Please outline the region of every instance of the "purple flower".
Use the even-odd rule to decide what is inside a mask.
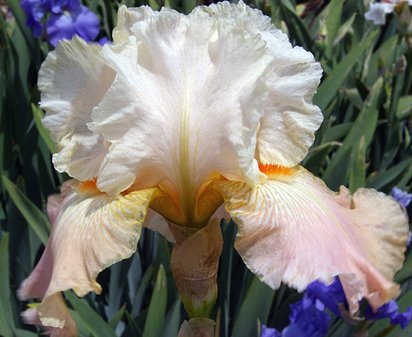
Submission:
[[[59,41],[63,39],[71,39],[76,34],[87,41],[93,41],[97,36],[99,32],[99,20],[97,16],[86,7],[81,4],[80,0],[22,0],[21,5],[27,16],[27,24],[32,30],[34,36],[39,36],[46,32],[47,39],[55,47]]]
[[[334,280],[329,286],[319,281],[312,282],[307,288],[301,301],[291,305],[290,323],[281,333],[274,329],[262,325],[262,332],[260,337],[322,337],[326,336],[331,320],[329,314],[325,312],[325,308],[329,309],[332,313],[339,317],[342,317],[341,310],[348,307],[344,291],[338,276]],[[368,321],[375,321],[381,319],[389,318],[393,325],[398,324],[403,329],[408,325],[412,318],[412,307],[409,307],[406,312],[400,313],[399,308],[396,302],[392,300],[379,308],[374,312],[368,304],[363,315]]]
[[[63,39],[71,39],[76,34],[87,41],[91,41],[95,39],[99,32],[99,20],[97,16],[86,7],[81,5],[76,10],[69,12],[67,11],[61,14],[52,14],[47,23],[47,32],[50,43],[55,47],[59,41]]]
[[[51,2],[51,12],[54,14],[63,14],[64,10],[69,12],[77,10],[80,6],[81,5],[80,0],[50,0]]]
[[[290,316],[290,320],[291,324],[282,331],[282,337],[323,337],[327,334],[331,319],[329,315],[324,311],[325,307],[322,302],[312,298],[306,294],[305,294],[303,299],[295,304],[291,305],[292,312]]]
[[[392,300],[379,308],[375,313],[369,306],[365,311],[365,318],[369,320],[376,320],[381,319],[390,318],[391,324],[396,325],[394,324],[399,324],[402,329],[403,329],[408,325],[412,318],[412,307],[409,307],[405,313],[399,313],[399,308],[396,302]]]
[[[307,295],[314,299],[321,301],[325,306],[337,316],[340,317],[341,313],[339,307],[342,304],[346,305],[346,299],[344,291],[340,281],[338,277],[335,277],[333,283],[328,286],[323,283],[319,281],[315,281],[310,284],[305,291]]]
[[[396,187],[394,187],[391,192],[391,196],[397,201],[405,208],[411,203],[412,199],[412,194],[410,194]]]
[[[366,319],[371,320],[375,320],[389,318],[397,314],[399,308],[396,302],[392,300],[379,308],[378,309],[377,311],[373,312],[370,306],[367,307],[364,314]]]
[[[329,315],[324,311],[325,307],[323,303],[307,293],[305,293],[303,299],[292,305],[291,304],[290,324],[280,333],[275,329],[267,328],[266,326],[262,326],[262,332],[260,337],[322,337],[326,336],[331,320]]]
[[[406,328],[406,327],[410,322],[412,318],[412,306],[408,307],[407,311],[403,313],[398,313],[392,317],[391,318],[391,323],[394,324],[399,324],[402,329]]]
[[[110,41],[107,37],[103,37],[99,39],[98,42],[99,44],[103,46],[104,44],[109,43],[110,43]]]
[[[21,0],[21,6],[25,13],[27,18],[27,24],[32,30],[34,36],[40,36],[43,30],[44,26],[42,22],[48,11],[50,11],[50,0]]]
[[[282,334],[275,329],[273,328],[269,328],[265,325],[262,325],[261,329],[261,333],[260,337],[282,337]]]

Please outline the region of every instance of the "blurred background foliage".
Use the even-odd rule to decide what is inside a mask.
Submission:
[[[316,140],[303,165],[324,179],[331,189],[337,190],[342,183],[353,191],[362,185],[389,193],[394,185],[411,192],[412,164],[411,126],[412,118],[412,50],[411,13],[407,5],[397,7],[397,12],[390,15],[385,26],[375,26],[363,17],[369,1],[353,0],[309,1],[280,0],[258,0],[246,3],[272,17],[274,24],[287,32],[293,44],[302,46],[313,53],[324,69],[324,76],[314,100],[324,113],[325,120],[317,134]],[[40,257],[50,230],[50,224],[45,213],[47,197],[56,192],[67,176],[59,174],[52,168],[51,157],[54,147],[40,121],[44,113],[38,108],[39,94],[36,85],[38,69],[51,47],[47,41],[32,36],[18,0],[0,0],[2,8],[0,15],[0,168],[2,179],[0,199],[0,337],[33,337],[40,333],[35,327],[24,325],[19,315],[29,304],[17,301],[16,290]],[[101,273],[98,279],[104,290],[101,295],[90,294],[80,299],[71,292],[64,293],[79,328],[79,336],[109,337],[120,336],[164,337],[175,336],[182,321],[187,318],[178,297],[169,266],[171,246],[164,238],[153,232],[145,230],[133,257],[115,265]],[[302,296],[283,285],[276,291],[269,289],[248,271],[232,246],[237,228],[231,223],[221,223],[225,242],[218,276],[219,292],[215,313],[219,336],[258,337],[261,323],[281,329],[288,324],[289,306]],[[116,13],[119,5],[136,6],[147,4],[155,9],[166,6],[188,14],[196,5],[209,3],[192,0],[111,1],[107,0],[82,1],[102,20],[100,37],[109,36],[116,22]],[[368,324],[350,325],[335,317],[328,337],[356,336],[367,329],[371,337],[412,337],[412,324],[403,330],[391,326],[388,320]],[[409,251],[403,268],[395,278],[403,287],[398,303],[402,310],[412,303],[412,255]]]

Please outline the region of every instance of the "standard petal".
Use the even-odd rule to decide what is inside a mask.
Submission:
[[[135,34],[122,44],[104,46],[102,53],[110,66],[117,71],[116,79],[99,106],[94,110],[89,128],[99,134],[112,144],[108,155],[98,176],[98,187],[106,192],[115,193],[127,188],[135,181],[170,181],[176,189],[174,193],[190,200],[196,200],[196,195],[201,185],[210,174],[218,172],[228,177],[235,176],[241,179],[257,180],[259,173],[255,159],[256,132],[264,101],[264,89],[259,79],[270,61],[264,42],[258,35],[245,32],[220,22],[204,14],[185,16],[168,9],[147,20],[146,25],[131,26],[130,30]],[[179,200],[183,208],[195,209],[184,200]]]
[[[300,47],[292,47],[286,35],[272,24],[270,18],[266,16],[259,10],[250,8],[241,1],[236,5],[225,1],[208,6],[196,7],[195,12],[205,12],[227,24],[233,25],[239,29],[255,34],[259,34],[264,41],[273,59],[270,66],[266,69],[264,79],[265,84],[268,88],[268,99],[264,107],[264,114],[260,121],[257,142],[257,157],[261,163],[273,163],[291,167],[297,165],[306,155],[314,140],[314,134],[322,122],[323,116],[319,108],[311,102],[322,75],[322,68],[315,60],[312,54]]]
[[[159,15],[161,13],[158,11],[154,11],[148,6],[142,6],[135,8],[127,8],[124,4],[119,8],[117,20],[117,25],[113,31],[113,41],[116,43],[121,43],[126,41],[130,37],[128,36],[134,35],[131,29],[133,26],[135,30],[140,26],[145,26],[149,24],[151,18]],[[162,12],[169,9],[162,8]]]
[[[94,134],[88,129],[86,124],[91,121],[91,114],[93,107],[97,105],[114,79],[114,72],[104,64],[100,54],[101,45],[95,44],[88,44],[76,36],[72,41],[62,41],[54,52],[49,53],[46,60],[42,65],[39,75],[38,87],[41,92],[41,107],[47,112],[43,122],[46,127],[50,129],[52,138],[57,144],[60,151],[53,156],[53,161],[58,172],[64,172],[79,180],[87,180],[95,177],[106,152],[105,144],[102,137]]]
[[[289,169],[288,174],[270,175],[270,179],[253,189],[243,183],[226,181],[215,183],[225,197],[227,210],[239,227],[236,248],[249,268],[263,281],[273,288],[277,288],[280,282],[284,282],[302,291],[311,281],[319,279],[325,282],[331,282],[333,276],[341,274],[353,274],[348,278],[341,278],[342,283],[350,304],[352,313],[357,310],[358,297],[366,297],[375,309],[398,294],[398,286],[391,282],[396,271],[401,268],[408,235],[408,222],[406,214],[393,199],[379,192],[369,189],[360,189],[351,197],[346,189],[342,187],[339,195],[331,192],[322,181],[302,168]]]

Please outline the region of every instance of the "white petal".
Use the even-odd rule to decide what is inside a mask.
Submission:
[[[112,145],[98,177],[98,187],[106,192],[115,193],[125,189],[135,181],[144,183],[148,180],[156,183],[165,179],[172,182],[178,194],[193,201],[201,185],[211,173],[218,172],[226,176],[235,176],[253,181],[257,180],[259,173],[254,157],[255,153],[256,132],[264,101],[264,92],[259,79],[270,61],[264,42],[259,36],[227,26],[204,14],[185,16],[169,10],[152,17],[145,26],[130,27],[134,34],[124,44],[106,45],[103,49],[103,54],[108,64],[117,71],[116,79],[101,103],[93,112],[90,129],[104,136]],[[193,208],[182,200],[183,208]]]
[[[79,180],[86,180],[95,177],[106,151],[102,136],[93,134],[88,128],[86,124],[91,121],[91,113],[93,108],[101,99],[113,80],[114,72],[104,64],[100,54],[101,47],[97,44],[88,44],[76,36],[73,40],[60,43],[56,50],[48,54],[46,60],[42,65],[39,75],[38,87],[41,92],[41,107],[46,110],[46,115],[43,121],[44,125],[50,129],[53,140],[58,143],[59,152],[54,155],[53,161],[57,170],[61,172],[65,171],[70,175]]]
[[[222,182],[216,183],[225,196],[227,210],[239,227],[236,248],[249,268],[263,281],[273,288],[277,288],[282,281],[302,291],[312,280],[320,279],[329,283],[333,276],[341,274],[353,274],[352,284],[361,282],[362,296],[366,297],[374,307],[381,305],[397,294],[397,286],[391,282],[396,271],[401,268],[408,235],[408,220],[403,210],[393,199],[375,190],[361,189],[351,198],[347,190],[343,187],[339,196],[328,190],[324,183],[300,167],[280,176],[273,175],[271,179],[252,190],[243,183],[233,182]],[[351,291],[349,296],[359,296],[359,292]],[[352,302],[352,312],[357,310]]]
[[[386,22],[386,14],[393,12],[395,5],[396,4],[382,3],[371,3],[369,8],[367,12],[365,14],[365,18],[368,20],[372,21],[376,25],[384,25]]]
[[[273,25],[269,17],[263,15],[261,11],[248,7],[241,0],[237,5],[225,1],[205,7],[196,7],[195,12],[202,11],[210,14],[229,24],[235,25],[239,29],[255,34],[259,34],[266,43],[273,59],[270,66],[265,72],[265,83],[268,87],[269,97],[268,101],[265,105],[264,116],[260,121],[260,125],[257,142],[257,154],[259,161],[265,164],[269,163],[291,167],[297,165],[306,155],[314,140],[314,134],[322,122],[323,117],[319,108],[312,104],[312,99],[322,75],[322,69],[319,63],[315,62],[313,55],[300,47],[292,47],[286,35]]]
[[[323,116],[319,108],[311,102],[321,77],[322,70],[319,64],[315,62],[312,54],[299,47],[288,48],[278,45],[276,62],[272,63],[266,74],[267,78],[266,84],[269,88],[269,97],[270,103],[266,106],[264,115],[260,122],[260,127],[257,142],[257,154],[260,162],[292,167],[298,164],[306,155],[315,138],[315,132],[323,121]]]

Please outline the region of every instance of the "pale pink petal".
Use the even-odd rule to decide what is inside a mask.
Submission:
[[[340,196],[331,192],[322,181],[302,168],[290,169],[289,174],[270,175],[269,179],[253,189],[243,183],[235,182],[218,182],[217,186],[225,197],[227,210],[239,227],[236,248],[249,268],[263,281],[273,288],[277,288],[282,281],[302,291],[311,281],[319,279],[329,283],[334,275],[350,274],[354,276],[342,279],[351,307],[351,313],[355,312],[358,298],[365,296],[375,309],[398,294],[398,286],[392,282],[394,273],[402,267],[408,234],[408,222],[406,214],[394,200],[382,193],[369,189],[360,189],[351,197],[346,189],[342,188]]]
[[[68,180],[62,184],[59,194],[50,195],[48,198],[47,203],[47,213],[51,223],[53,227],[57,219],[57,217],[61,210],[64,199],[72,192],[72,187],[76,184],[76,180]]]
[[[76,189],[67,195],[61,203],[61,209],[45,250],[38,264],[31,274],[22,284],[18,292],[20,299],[38,298],[43,300],[38,309],[39,318],[44,326],[57,327],[64,319],[64,310],[59,301],[55,300],[58,293],[72,288],[81,297],[90,291],[101,292],[101,286],[95,281],[98,273],[115,262],[130,257],[135,251],[149,203],[158,193],[158,189],[148,189],[117,196],[109,196],[92,188],[88,191],[80,184]],[[61,318],[53,316],[61,313]]]
[[[100,54],[101,47],[97,44],[88,44],[79,37],[74,37],[71,41],[66,40],[62,41],[55,50],[49,53],[39,72],[38,86],[41,93],[41,99],[40,106],[47,112],[42,122],[51,132],[51,137],[57,144],[58,151],[53,157],[54,165],[59,172],[66,172],[73,177],[79,180],[86,180],[91,179],[97,175],[101,163],[106,153],[106,145],[102,137],[93,133],[88,129],[86,124],[91,121],[92,108],[98,104],[113,80],[115,72],[105,65]]]

